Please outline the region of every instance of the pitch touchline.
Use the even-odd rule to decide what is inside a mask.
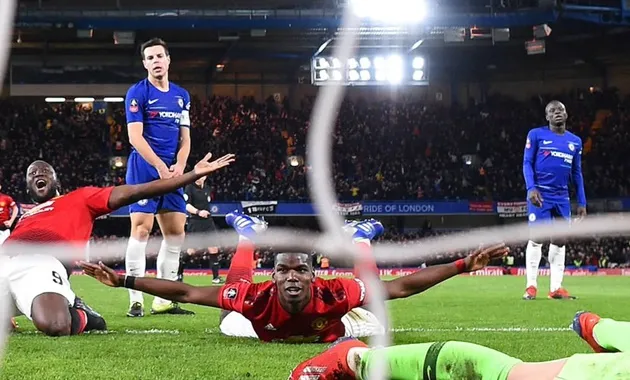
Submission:
[[[526,327],[466,327],[444,328],[427,328],[405,327],[389,329],[394,333],[400,333],[417,332],[421,333],[442,332],[490,332],[525,333],[548,332],[565,332],[572,331],[572,328],[554,327],[534,327],[530,328]],[[154,329],[139,330],[129,329],[123,330],[110,330],[102,332],[95,331],[87,334],[98,335],[118,334],[133,335],[178,335],[187,333],[186,331]],[[19,332],[18,335],[40,335],[38,331],[29,330]],[[203,333],[210,334],[220,334],[219,329],[214,329],[206,328]]]

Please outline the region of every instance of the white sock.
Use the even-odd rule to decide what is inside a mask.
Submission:
[[[157,278],[169,280],[173,281],[177,280],[177,275],[179,267],[181,247],[180,239],[170,238],[168,242],[167,239],[163,239],[158,253],[157,262]],[[167,300],[157,297],[155,297],[154,303],[171,303],[172,301]]]
[[[550,243],[549,251],[550,275],[550,291],[553,292],[561,288],[564,274],[565,264],[566,246],[559,247],[559,246]]]
[[[144,277],[146,268],[146,251],[147,241],[139,241],[132,237],[130,237],[127,248],[125,260],[126,268],[126,274],[137,277]],[[130,305],[136,302],[143,304],[143,296],[142,292],[129,289]]]
[[[527,287],[533,286],[537,288],[537,282],[538,270],[540,262],[542,255],[542,245],[529,240],[526,250],[526,267]]]

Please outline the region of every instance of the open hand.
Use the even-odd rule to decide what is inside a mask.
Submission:
[[[506,255],[510,251],[509,247],[506,247],[504,243],[500,243],[484,248],[480,248],[476,250],[464,259],[466,264],[466,271],[470,272],[482,269],[487,266],[490,261],[496,258],[502,257]]]
[[[161,180],[162,179],[168,179],[172,177],[173,177],[173,171],[171,171],[169,167],[162,163],[161,165],[156,166],[156,169]]]
[[[184,172],[185,168],[185,164],[184,164],[177,163],[170,166],[169,170],[172,174],[172,177],[176,177],[181,176]]]
[[[118,287],[122,286],[122,278],[112,269],[108,267],[101,262],[97,264],[81,261],[79,264],[83,270],[85,274],[94,278],[100,282],[108,286],[113,287]]]
[[[209,162],[213,154],[208,153],[203,159],[196,164],[194,168],[194,172],[198,175],[207,175],[214,171],[224,167],[228,166],[235,161],[235,154],[229,154],[225,155],[218,159],[214,161]]]
[[[543,199],[540,193],[536,188],[532,188],[528,193],[528,199],[534,206],[538,207],[542,207],[543,201]]]
[[[587,213],[586,207],[582,206],[579,206],[577,209],[577,217],[578,221],[580,221],[584,219],[586,217]]]

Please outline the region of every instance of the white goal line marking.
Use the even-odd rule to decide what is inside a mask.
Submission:
[[[475,332],[498,333],[529,333],[552,332],[568,332],[573,330],[567,327],[481,327],[465,327],[443,328],[430,328],[406,327],[389,329],[393,333],[411,333],[415,332],[420,333],[445,332]],[[175,329],[171,330],[155,329],[147,329],[145,330],[133,329],[119,330],[97,331],[86,333],[86,335],[105,335],[112,334],[135,335],[169,335],[194,334],[197,332],[191,331],[182,331]],[[42,335],[39,331],[28,330],[26,331],[18,331],[16,335]],[[208,334],[220,334],[220,329],[206,328],[203,333]]]

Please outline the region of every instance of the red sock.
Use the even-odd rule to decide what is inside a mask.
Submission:
[[[371,244],[368,242],[362,242],[360,241],[355,243],[355,245],[360,251],[359,259],[355,261],[354,268],[353,272],[355,277],[361,278],[361,274],[372,273],[378,277],[379,277],[379,271],[373,256],[372,251]]]
[[[78,335],[82,334],[87,326],[88,318],[85,311],[73,307],[69,308],[71,316],[71,335]]]
[[[232,259],[230,267],[227,274],[226,283],[232,283],[244,281],[252,283],[253,279],[253,255],[255,248],[254,244],[251,241],[241,240],[237,246],[236,252]]]

